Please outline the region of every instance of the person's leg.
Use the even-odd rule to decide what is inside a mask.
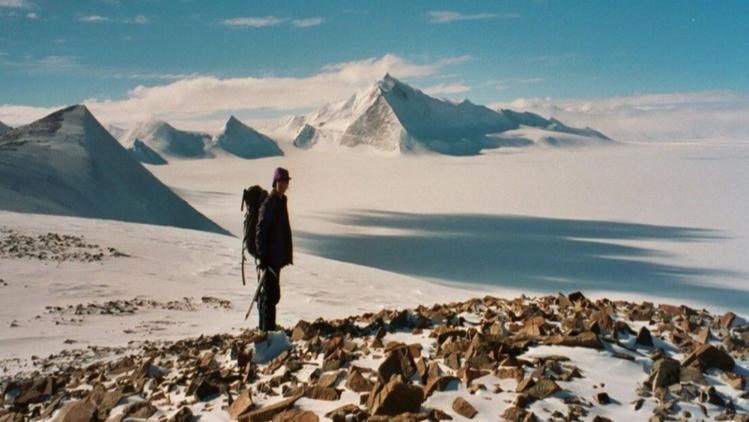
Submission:
[[[267,309],[266,311],[267,305],[267,301],[265,297],[266,295],[262,289],[258,297],[257,301],[258,315],[258,328],[261,330],[266,330],[266,324],[265,324]]]
[[[276,324],[276,306],[280,299],[280,269],[273,268],[276,275],[269,271],[265,286],[267,289],[268,294],[266,298],[268,313],[267,311],[265,322],[268,330],[275,330]]]

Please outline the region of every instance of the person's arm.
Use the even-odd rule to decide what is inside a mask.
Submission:
[[[268,198],[261,207],[259,211],[259,217],[256,229],[256,246],[260,267],[265,269],[268,265],[268,258],[269,244],[270,230],[273,223],[274,214],[273,209],[273,202],[271,198]]]

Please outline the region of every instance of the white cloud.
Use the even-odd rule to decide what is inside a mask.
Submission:
[[[39,17],[36,13],[32,12],[31,12],[26,15],[26,16],[28,19],[35,20],[39,18]]]
[[[348,97],[355,91],[369,86],[388,73],[399,78],[416,78],[434,75],[443,66],[438,61],[431,64],[417,64],[392,54],[387,54],[381,57],[328,65],[324,66],[319,72],[305,77],[259,77],[219,78],[211,76],[191,75],[167,84],[152,86],[138,86],[129,91],[125,98],[108,100],[91,98],[83,101],[101,121],[127,127],[135,123],[153,117],[180,122],[194,128],[203,126],[207,130],[216,129],[209,125],[216,121],[216,115],[247,112],[254,110],[274,110],[278,112],[310,109]],[[5,117],[4,109],[0,106],[0,121]],[[29,118],[20,123],[27,123],[33,119]],[[135,76],[157,76],[144,74]]]
[[[147,24],[149,21],[148,17],[144,15],[137,15],[131,19],[127,19],[123,22],[127,23],[143,25]]]
[[[470,90],[470,87],[461,82],[456,83],[442,83],[428,87],[422,90],[424,93],[431,95],[447,95],[460,93],[465,92]]]
[[[100,23],[112,21],[111,20],[110,18],[98,15],[87,15],[85,16],[81,16],[78,20],[82,22],[91,23]]]
[[[35,64],[35,65],[48,70],[70,69],[79,67],[80,65],[77,58],[72,56],[63,56],[51,55],[38,59]]]
[[[437,62],[441,65],[456,65],[465,63],[470,61],[474,58],[470,55],[462,55],[460,56],[448,57]]]
[[[466,14],[454,11],[448,11],[444,10],[442,11],[431,11],[427,13],[427,15],[431,23],[438,23],[436,24],[448,23],[457,21],[480,20],[500,18],[505,19],[519,18],[521,15],[514,13],[508,13],[502,14],[488,13]]]
[[[164,80],[171,81],[183,79],[193,79],[201,76],[200,74],[194,73],[189,74],[181,73],[114,73],[111,78],[122,80]]]
[[[32,7],[32,3],[26,0],[0,0],[0,7],[11,8],[16,8],[27,9]]]
[[[636,142],[643,141],[672,141],[716,138],[738,140],[749,140],[749,127],[746,123],[749,112],[749,93],[729,91],[699,91],[690,92],[624,96],[596,99],[574,99],[522,98],[509,102],[499,102],[490,105],[495,108],[508,108],[533,111],[546,116],[553,116],[570,125],[577,126],[589,126],[602,131],[614,139]]]
[[[311,17],[313,18],[296,19],[292,20],[292,24],[297,27],[303,28],[306,27],[310,27],[319,25],[323,23],[324,19],[320,17]]]
[[[279,24],[285,21],[285,19],[273,16],[267,16],[263,17],[240,17],[229,19],[222,21],[223,24],[232,27],[263,27],[274,26]]]
[[[29,55],[25,55],[19,58],[12,58],[6,54],[0,55],[0,67],[6,67],[10,68],[21,69],[28,72],[35,73],[53,72],[72,69],[79,68],[80,64],[77,57],[73,56],[67,56],[51,55],[39,58]]]
[[[149,23],[149,18],[144,15],[137,15],[131,18],[113,19],[105,16],[97,15],[86,15],[78,18],[79,21],[87,23],[103,23],[110,22],[130,24],[143,25]]]
[[[11,126],[16,126],[25,124],[43,117],[63,107],[64,106],[48,107],[38,107],[4,104],[0,104],[0,121]]]

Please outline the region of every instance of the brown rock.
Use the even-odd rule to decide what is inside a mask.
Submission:
[[[146,419],[148,418],[157,412],[157,408],[148,401],[139,401],[141,402],[136,402],[129,405],[125,408],[121,416],[121,420],[127,417],[130,418]]]
[[[405,383],[400,375],[395,375],[387,384],[377,383],[368,397],[367,406],[371,415],[387,415],[392,416],[407,412],[418,413],[424,398],[424,394],[422,388],[417,386]]]
[[[207,400],[220,393],[220,387],[204,376],[198,376],[192,381],[187,390],[187,395],[193,395],[199,401]]]
[[[393,375],[401,375],[405,379],[410,379],[416,372],[416,366],[411,356],[405,347],[400,347],[391,351],[386,358],[380,365],[378,369],[378,373],[380,377],[380,382],[387,383]]]
[[[23,413],[17,412],[7,411],[7,412],[0,410],[0,422],[25,422],[25,417]]]
[[[432,409],[431,411],[428,419],[431,421],[452,420],[454,419],[451,416],[444,412],[438,409]]]
[[[682,363],[682,366],[689,366],[693,364],[697,364],[704,370],[711,368],[718,368],[727,371],[731,371],[734,369],[735,363],[734,359],[727,353],[723,350],[711,345],[701,345],[696,350],[686,357]]]
[[[324,358],[322,367],[323,371],[331,371],[339,369],[345,364],[346,360],[346,353],[342,349],[338,349],[325,356]]]
[[[334,387],[338,380],[340,376],[341,372],[336,370],[337,371],[326,372],[321,375],[318,380],[317,385],[323,387]]]
[[[448,387],[450,383],[454,382],[459,383],[460,381],[457,377],[448,375],[449,376],[441,376],[434,378],[430,379],[426,386],[424,391],[425,397],[429,397],[433,392],[438,391],[445,391]]]
[[[427,379],[428,371],[428,367],[426,361],[423,357],[421,357],[415,360],[416,370],[423,380]]]
[[[274,422],[318,422],[319,420],[317,415],[310,411],[306,411],[299,409],[294,408],[285,411],[274,416],[272,420]]]
[[[524,419],[529,413],[524,408],[516,406],[510,406],[505,409],[501,416],[502,419],[513,422],[524,421]]]
[[[325,416],[334,420],[334,421],[339,420],[343,421],[347,415],[356,415],[354,416],[364,415],[365,412],[360,407],[353,404],[347,404],[332,410],[325,414]]]
[[[367,392],[372,390],[373,384],[366,378],[362,375],[360,371],[352,367],[349,371],[346,381],[346,387],[351,390],[358,393]]]
[[[611,403],[611,400],[609,396],[606,392],[600,392],[595,395],[595,397],[596,401],[600,404],[602,405],[606,405]]]
[[[554,381],[550,379],[546,378],[541,378],[530,387],[525,390],[525,393],[532,398],[538,400],[542,400],[550,396],[559,391],[561,391],[561,387]]]
[[[461,397],[457,397],[453,402],[452,409],[458,414],[471,420],[478,412],[470,403]]]
[[[334,388],[330,387],[324,387],[319,385],[315,385],[306,388],[305,391],[304,396],[311,399],[315,400],[319,400],[334,401],[339,399],[340,395],[339,391]]]
[[[697,384],[705,384],[705,380],[701,369],[697,367],[685,367],[681,366],[679,373],[679,381],[683,383],[691,382]]]
[[[660,387],[667,387],[680,381],[680,366],[678,361],[665,357],[664,358],[657,360],[653,366],[651,373],[654,374],[652,385],[653,392]]]
[[[192,422],[194,416],[192,412],[189,407],[183,406],[171,417],[168,420],[168,422]]]
[[[291,341],[309,340],[316,335],[316,331],[311,324],[303,320],[299,320],[296,325],[292,331],[291,337]]]
[[[523,326],[517,334],[525,334],[532,337],[536,337],[545,335],[546,331],[544,327],[546,322],[545,318],[541,316],[537,316],[528,319],[524,322]]]
[[[234,400],[229,407],[228,412],[231,419],[237,419],[240,415],[245,413],[251,409],[254,404],[252,399],[251,390],[243,390]]]
[[[491,372],[484,370],[480,370],[465,366],[460,368],[457,372],[457,376],[459,377],[466,387],[470,386],[473,381],[474,380],[489,374]]]
[[[36,379],[16,397],[13,403],[17,406],[24,407],[30,404],[40,403],[54,393],[54,380],[49,377],[41,377]]]
[[[723,371],[721,377],[726,383],[734,388],[734,389],[742,391],[745,389],[745,379],[742,377],[732,372],[727,372]]]
[[[653,346],[653,342],[652,337],[650,332],[647,328],[643,326],[639,331],[636,339],[636,343],[644,346],[651,347]]]
[[[731,327],[736,318],[736,315],[732,312],[727,312],[727,313],[723,315],[720,319],[720,326],[727,329]]]
[[[292,408],[297,400],[303,396],[297,395],[287,399],[268,405],[258,409],[247,412],[239,416],[238,421],[241,422],[258,422],[271,420],[276,415]]]
[[[452,353],[450,353],[445,359],[444,361],[445,365],[454,370],[458,370],[459,369],[461,365],[460,354],[456,352]]]
[[[580,292],[579,291],[571,293],[567,296],[570,302],[574,303],[580,301],[587,300],[587,298]]]
[[[603,346],[595,333],[587,331],[574,336],[560,336],[562,335],[553,336],[548,339],[548,343],[554,345],[558,345],[572,347],[582,347],[598,349],[602,349]]]
[[[53,422],[93,422],[97,421],[97,408],[93,403],[82,400],[68,402],[59,412]]]
[[[535,382],[531,376],[528,376],[520,381],[516,387],[516,392],[523,392],[527,390],[534,385]]]
[[[698,343],[703,344],[707,344],[711,337],[711,333],[709,327],[705,326],[699,329],[697,333],[696,339]]]
[[[569,300],[569,298],[561,293],[560,292],[557,296],[557,304],[560,309],[563,310],[569,307],[572,307],[572,301]]]
[[[518,367],[500,367],[495,370],[494,374],[497,378],[504,379],[515,379],[519,381],[523,378],[524,374],[523,369]]]

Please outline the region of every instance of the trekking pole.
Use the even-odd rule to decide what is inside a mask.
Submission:
[[[257,301],[265,281],[265,275],[267,271],[270,271],[274,276],[278,277],[277,273],[271,268],[267,268],[266,270],[261,273],[260,271],[257,271],[258,277],[258,285],[255,292],[254,296],[250,304],[245,316],[245,320],[247,320],[250,314],[255,302]]]
[[[247,285],[246,284],[245,277],[245,265],[246,259],[245,254],[245,250],[244,241],[243,244],[242,250],[241,269],[241,273],[243,286]]]

